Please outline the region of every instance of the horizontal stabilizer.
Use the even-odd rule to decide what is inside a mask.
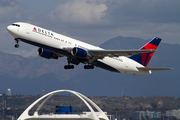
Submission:
[[[171,68],[156,68],[144,67],[137,67],[137,69],[147,71],[152,70],[150,71],[155,71],[168,70],[174,70]]]

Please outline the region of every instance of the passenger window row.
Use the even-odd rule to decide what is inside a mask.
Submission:
[[[20,27],[20,25],[16,24],[11,24],[14,26]]]

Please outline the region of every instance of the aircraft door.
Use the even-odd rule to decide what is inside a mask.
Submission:
[[[125,67],[128,68],[128,60],[126,60]]]
[[[26,29],[26,33],[29,34],[30,34],[30,28],[27,24]]]
[[[19,26],[17,29],[17,32],[19,32]]]

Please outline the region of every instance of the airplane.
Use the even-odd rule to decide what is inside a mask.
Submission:
[[[80,63],[84,63],[84,69],[94,69],[94,66],[113,72],[134,74],[151,74],[153,70],[154,71],[165,70],[173,70],[170,68],[151,68],[147,67],[148,64],[158,46],[161,41],[161,39],[157,37],[153,38],[153,39],[138,50],[106,50],[97,46],[92,45],[72,38],[59,34],[50,30],[45,29],[28,23],[22,22],[17,22],[12,24],[7,27],[7,31],[13,36],[16,44],[15,43],[15,48],[19,48],[19,41],[21,41],[38,47],[40,48],[36,51],[38,55],[44,58],[51,59],[57,59],[60,57],[67,57],[67,63],[69,64],[64,66],[64,69],[74,69],[74,65],[78,65]]]

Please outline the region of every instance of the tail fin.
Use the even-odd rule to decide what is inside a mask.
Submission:
[[[128,57],[130,58],[141,64],[146,67],[148,64],[154,53],[155,52],[150,52],[152,53],[143,53],[136,55],[132,55],[134,56]],[[141,50],[156,50],[158,46],[161,41],[161,39],[157,37],[154,38],[140,49]]]

